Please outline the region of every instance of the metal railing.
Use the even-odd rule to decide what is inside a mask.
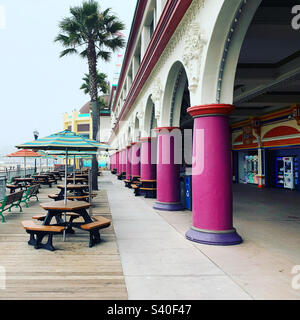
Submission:
[[[10,168],[0,169],[0,176],[2,176],[6,177],[7,181],[9,181],[13,178],[17,176],[25,177],[25,171],[22,167],[22,169],[19,167],[16,168]],[[29,168],[27,166],[26,171],[26,175],[33,175],[35,172],[34,166]],[[38,167],[37,169],[37,173],[41,172],[46,171],[49,169],[52,169],[52,167],[50,168],[46,167],[42,166],[44,167]]]

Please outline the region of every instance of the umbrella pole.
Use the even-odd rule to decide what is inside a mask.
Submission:
[[[24,177],[26,177],[26,157],[24,157]]]
[[[91,216],[93,215],[92,202],[92,172],[90,168],[88,170],[88,177],[89,193],[89,201],[90,205],[89,210],[89,215]]]
[[[75,176],[75,172],[76,170],[75,165],[76,157],[74,154],[74,161],[73,165],[74,163],[73,168],[73,183],[75,184],[76,183]]]
[[[67,202],[67,177],[68,161],[68,149],[66,149],[66,155],[65,172],[65,182],[64,203],[66,206]],[[64,230],[63,235],[63,241],[65,241],[66,235],[66,230]],[[66,224],[66,212],[64,212],[64,221]]]

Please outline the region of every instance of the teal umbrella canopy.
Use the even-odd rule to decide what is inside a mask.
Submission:
[[[96,151],[102,144],[94,140],[87,139],[75,133],[67,130],[42,138],[16,146],[17,148],[22,149],[48,150],[58,150],[79,151]]]

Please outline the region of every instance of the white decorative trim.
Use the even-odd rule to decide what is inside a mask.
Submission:
[[[193,22],[189,24],[189,28],[188,33],[185,38],[184,52],[183,57],[183,62],[186,68],[188,74],[189,82],[189,89],[191,92],[195,92],[198,86],[199,80],[200,66],[203,50],[207,42],[203,39],[203,35],[200,31],[200,27],[198,23]]]
[[[160,118],[162,105],[163,89],[162,91],[161,83],[159,78],[157,78],[154,82],[153,88],[152,89],[151,100],[153,101],[155,108],[155,118],[158,120]]]

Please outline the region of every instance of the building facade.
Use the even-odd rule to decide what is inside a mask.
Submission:
[[[241,243],[242,239],[233,226],[232,182],[256,184],[260,187],[288,187],[298,190],[299,117],[300,61],[300,52],[297,44],[299,32],[292,27],[292,8],[298,1],[270,0],[150,0],[138,1],[118,85],[112,98],[111,132],[109,142],[118,152],[111,152],[111,168],[130,177],[132,169],[128,163],[140,161],[139,172],[141,178],[157,179],[157,201],[154,207],[160,210],[182,210],[180,179],[184,175],[192,174],[193,222],[186,235],[189,240],[207,244],[228,245]],[[182,156],[179,162],[178,155]]]
[[[76,133],[84,136],[90,139],[94,139],[93,138],[92,117],[90,111],[90,102],[87,102],[79,111],[75,110],[70,114],[66,113],[63,116],[63,129],[72,131]],[[101,142],[106,143],[109,139],[111,127],[110,110],[109,105],[106,109],[101,109],[100,114],[100,132],[99,136]],[[111,95],[103,95],[102,98],[108,104]]]

